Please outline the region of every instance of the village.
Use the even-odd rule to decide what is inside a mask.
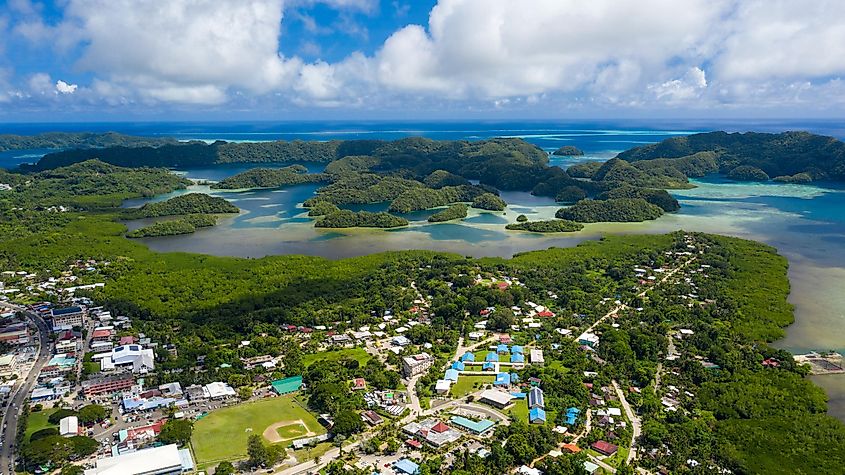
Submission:
[[[82,286],[68,286],[76,280],[32,282],[6,297],[52,297],[26,306],[5,302],[0,339],[8,350],[0,359],[0,395],[3,399],[4,437],[13,432],[6,426],[17,426],[15,397],[23,391],[31,422],[40,411],[68,412],[54,424],[60,437],[88,437],[97,442],[96,451],[78,461],[87,475],[159,473],[215,473],[214,464],[203,452],[203,419],[274,399],[302,409],[295,424],[276,423],[278,433],[266,437],[271,442],[284,443],[288,449],[273,470],[284,475],[315,473],[335,459],[358,468],[386,474],[419,474],[421,461],[437,453],[448,466],[454,461],[454,448],[461,447],[482,458],[490,456],[498,428],[517,422],[548,428],[553,436],[553,448],[517,468],[518,473],[532,475],[542,473],[532,466],[544,458],[584,452],[583,468],[589,473],[615,473],[617,468],[653,454],[639,452],[636,442],[641,433],[641,420],[627,399],[639,397],[641,387],[625,386],[598,374],[603,363],[597,352],[607,331],[618,332],[622,321],[634,319],[648,302],[648,292],[662,285],[690,289],[676,298],[690,305],[707,305],[695,295],[696,280],[706,278],[708,266],[695,264],[700,251],[691,239],[685,251],[667,252],[663,266],[640,265],[630,270],[637,280],[638,308],[611,296],[602,299],[598,316],[577,326],[557,327],[555,308],[530,301],[505,309],[516,318],[507,330],[489,327],[500,307],[481,308],[472,329],[447,354],[433,341],[415,341],[408,336],[416,325],[426,326],[431,317],[430,298],[411,286],[418,295],[410,309],[373,316],[379,323],[342,330],[326,325],[311,327],[289,325],[280,328],[302,344],[319,340],[313,355],[326,358],[345,356],[382,362],[387,370],[401,373],[401,383],[397,389],[375,390],[364,377],[348,381],[348,392],[362,395],[367,408],[359,413],[363,429],[352,438],[334,437],[332,416],[310,412],[303,397],[309,391],[301,373],[280,378],[257,378],[260,383],[236,389],[225,380],[185,386],[158,373],[157,362],[164,355],[176,356],[180,348],[153,340],[134,330],[132,319],[95,305],[89,297],[75,297]],[[694,331],[679,327],[667,335],[669,343],[653,384],[666,411],[681,411],[695,395],[672,380],[678,373],[672,362],[679,359]],[[544,389],[543,370],[568,371],[555,356],[567,342],[574,342],[594,370],[575,375],[584,397],[550,402]],[[170,420],[194,421],[196,427],[191,442],[163,444],[160,435]],[[284,357],[266,354],[240,359],[244,368],[272,375],[284,367]],[[474,284],[499,289],[526,285],[514,277],[476,275]],[[79,415],[90,404],[104,407],[103,418],[81,421]],[[372,444],[384,434],[402,444]],[[194,371],[206,371],[203,358],[198,358]],[[24,428],[29,433],[52,426],[43,422],[44,428]],[[715,366],[701,358],[703,369]],[[240,341],[240,347],[249,347],[251,341]],[[39,469],[49,474],[49,465]]]

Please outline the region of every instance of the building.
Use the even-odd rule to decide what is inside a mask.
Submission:
[[[497,373],[494,381],[494,386],[510,386],[511,382],[511,377],[509,373],[501,372]]]
[[[483,434],[495,426],[495,422],[485,419],[479,421],[475,421],[459,416],[453,416],[450,420],[453,424],[474,434],[479,435]]]
[[[138,344],[119,346],[113,349],[110,354],[101,360],[101,371],[109,371],[117,369],[129,369],[134,373],[145,373],[154,369],[154,353],[152,349],[146,349]]]
[[[566,417],[564,423],[571,426],[575,424],[577,420],[580,413],[580,410],[574,407],[569,407],[566,412]]]
[[[512,400],[514,399],[512,395],[501,391],[491,389],[487,389],[480,394],[479,401],[497,408],[502,409],[510,405]]]
[[[425,373],[433,364],[435,360],[433,356],[431,356],[426,353],[421,353],[416,355],[403,357],[403,374],[407,377],[411,377],[416,375]]]
[[[96,341],[90,344],[90,350],[94,353],[104,353],[111,352],[114,348],[114,344],[110,341]]]
[[[521,353],[513,353],[510,358],[510,362],[514,364],[524,364],[525,362],[525,358],[523,354]]]
[[[533,424],[544,424],[546,421],[546,415],[545,410],[539,407],[536,407],[529,410],[529,422]]]
[[[464,363],[460,361],[455,361],[457,362],[452,363],[451,368],[457,371],[464,371],[465,369],[465,365]]]
[[[13,354],[7,354],[9,355],[0,356],[0,376],[4,377],[8,377],[12,375],[15,371],[16,356]]]
[[[203,386],[203,391],[207,399],[223,399],[236,396],[235,390],[227,384],[222,382],[213,382]]]
[[[538,387],[532,387],[528,393],[528,407],[531,408],[539,407],[545,409],[544,400],[544,395],[542,390]]]
[[[191,403],[195,403],[202,402],[208,399],[203,389],[203,386],[197,385],[190,385],[185,390],[185,394]]]
[[[383,422],[383,418],[373,410],[367,410],[362,413],[361,416],[364,422],[366,422],[371,425],[374,426],[381,424]]]
[[[38,378],[53,378],[61,376],[74,370],[76,366],[76,358],[69,356],[66,354],[58,354],[53,356],[50,360],[41,370]]]
[[[53,309],[50,311],[52,330],[57,331],[69,329],[75,326],[79,327],[83,326],[85,310],[78,306],[73,306],[59,309]]]
[[[458,382],[457,381],[459,377],[459,371],[455,369],[447,369],[445,373],[444,379],[449,380],[454,382]]]
[[[618,451],[618,446],[603,440],[599,440],[591,445],[591,449],[592,448],[601,454],[607,456],[611,456]]]
[[[92,333],[92,340],[99,342],[110,341],[112,337],[113,331],[111,327],[100,327],[95,329]]]
[[[407,475],[416,475],[420,474],[419,465],[408,459],[401,459],[394,463],[393,467],[396,473]]]
[[[473,353],[468,351],[467,352],[463,354],[460,358],[461,362],[473,362],[475,361],[475,357]]]
[[[436,380],[435,390],[437,394],[447,394],[450,390],[452,381],[446,379]]]
[[[129,390],[135,383],[134,377],[130,374],[120,374],[116,375],[108,376],[97,378],[89,379],[82,382],[83,393],[88,397],[102,395],[110,395],[119,392]]]
[[[179,450],[176,444],[162,446],[141,450],[109,458],[100,459],[96,460],[96,468],[85,470],[85,475],[177,475],[193,471],[195,467],[189,449]]]
[[[542,475],[542,472],[538,469],[530,467],[526,465],[521,465],[518,470],[517,473],[521,475]]]
[[[30,334],[27,325],[21,324],[4,327],[4,328],[0,330],[0,341],[12,345],[24,345],[29,343],[30,339]]]
[[[302,376],[294,376],[271,382],[271,387],[277,394],[282,395],[292,393],[297,391],[303,386],[303,380]]]
[[[533,348],[530,351],[530,364],[540,365],[540,366],[544,365],[544,355],[542,350]]]
[[[35,403],[57,399],[61,394],[57,393],[53,388],[43,387],[36,387],[32,392],[30,398],[31,402]]]
[[[329,441],[331,435],[327,433],[323,434],[305,438],[298,439],[292,442],[292,447],[296,450],[298,450],[309,446],[313,446],[321,442]]]
[[[412,422],[402,427],[402,430],[407,434],[421,440],[436,448],[438,448],[458,440],[461,436],[461,434],[444,423],[434,418],[430,418],[419,422]]]
[[[69,416],[60,420],[59,427],[60,425],[60,435],[64,437],[71,437],[79,435],[79,427],[78,420],[77,416]]]
[[[395,346],[399,346],[401,347],[408,346],[411,342],[408,338],[402,335],[398,335],[400,336],[393,337],[392,340],[392,344]]]
[[[164,384],[157,386],[162,395],[166,397],[181,397],[183,393],[181,385],[179,382],[172,382]]]
[[[490,351],[485,357],[485,362],[497,362],[499,361],[499,357],[497,353]]]
[[[589,332],[585,332],[579,336],[577,340],[580,345],[587,346],[591,348],[595,348],[599,343],[600,339],[598,335]]]

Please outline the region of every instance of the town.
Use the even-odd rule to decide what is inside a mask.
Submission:
[[[71,442],[74,464],[87,475],[112,474],[227,473],[228,468],[248,470],[262,466],[282,475],[314,473],[334,463],[372,473],[419,474],[425,461],[437,456],[446,467],[458,464],[456,448],[483,459],[502,448],[496,441],[506,439],[511,443],[524,426],[540,429],[545,445],[515,467],[519,474],[541,474],[535,466],[547,459],[575,454],[587,473],[612,473],[657,456],[659,449],[640,450],[641,419],[629,400],[640,403],[642,386],[624,385],[606,373],[599,350],[607,338],[614,339],[643,313],[652,291],[673,289],[677,301],[689,307],[713,304],[697,297],[697,283],[707,279],[710,265],[696,263],[704,248],[691,236],[685,237],[686,249],[665,252],[660,265],[647,261],[628,270],[636,285],[630,303],[610,295],[601,299],[594,315],[558,316],[552,303],[559,297],[549,290],[539,304],[529,300],[506,306],[487,306],[476,311],[472,326],[452,344],[425,334],[434,314],[431,295],[424,295],[414,281],[407,290],[416,295],[410,308],[371,311],[370,324],[352,328],[342,322],[311,327],[282,324],[278,329],[297,349],[261,355],[257,343],[240,340],[238,367],[255,376],[248,382],[224,380],[181,386],[176,371],[162,370],[157,362],[178,356],[180,347],[148,338],[130,317],[113,313],[82,294],[104,284],[75,285],[79,271],[94,273],[107,263],[76,263],[59,278],[38,283],[35,275],[20,271],[5,272],[1,340],[5,353],[0,360],[2,382],[4,466],[12,473],[17,466],[48,474],[53,467],[49,454],[37,454],[37,441],[63,437]],[[695,347],[684,343],[696,333],[690,328],[672,328],[652,385],[665,411],[684,411],[696,394],[685,390],[677,362]],[[355,368],[379,361],[384,371],[378,382],[355,376],[346,381],[343,398],[361,398],[364,409],[352,411],[318,412],[321,387],[309,373],[321,363],[334,361]],[[518,277],[480,271],[471,278],[473,286],[503,291],[527,286]],[[209,361],[200,355],[191,371],[207,372]],[[704,370],[719,368],[701,356],[690,352]],[[693,468],[702,462],[690,458],[686,463]],[[712,466],[708,469],[728,473],[728,469]],[[12,452],[24,442],[28,450]],[[402,375],[390,382],[387,374]]]

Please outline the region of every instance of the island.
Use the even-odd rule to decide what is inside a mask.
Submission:
[[[486,192],[473,199],[471,207],[491,211],[502,211],[506,208],[507,204],[505,201],[493,193]]]
[[[199,228],[210,227],[215,225],[217,220],[215,216],[199,214],[192,214],[173,220],[160,221],[148,226],[137,229],[126,234],[127,237],[134,238],[168,236],[186,234],[190,234],[194,232]]]
[[[580,223],[563,219],[555,219],[557,220],[535,221],[529,221],[507,224],[506,229],[510,230],[527,231],[537,233],[550,233],[573,232],[582,230],[584,226]]]
[[[209,214],[225,214],[240,213],[239,208],[223,198],[219,197],[214,197],[204,193],[187,193],[159,202],[147,203],[139,208],[126,211],[126,217],[131,219],[167,216]]]
[[[339,210],[323,216],[315,222],[315,227],[320,228],[352,228],[357,227],[384,228],[386,229],[406,226],[410,223],[405,219],[385,212],[372,213],[374,212],[362,211],[356,212],[348,210]]]
[[[578,202],[573,206],[559,209],[556,213],[556,217],[581,223],[614,222],[639,222],[656,219],[663,215],[663,211],[659,206],[652,204],[641,198],[614,198],[605,200],[598,200],[586,199]]]
[[[286,186],[297,185],[307,183],[316,183],[325,182],[328,178],[323,174],[309,174],[307,168],[301,165],[294,165],[289,167],[279,168],[254,168],[224,179],[219,182],[210,184],[210,188],[231,190],[238,189],[267,188],[276,188]]]
[[[583,156],[584,152],[578,148],[571,145],[566,145],[568,146],[563,146],[552,152],[552,155],[559,156]]]
[[[434,223],[438,222],[442,222],[465,218],[467,216],[469,207],[466,204],[460,203],[452,204],[446,209],[434,214],[428,218],[428,222]]]

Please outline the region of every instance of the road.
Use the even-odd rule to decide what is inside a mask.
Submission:
[[[632,409],[625,397],[624,393],[620,388],[617,382],[613,379],[612,384],[621,403],[628,419],[631,423],[632,427],[632,436],[630,444],[630,449],[627,455],[626,463],[630,464],[632,460],[636,457],[637,448],[636,443],[641,434],[641,422]]]
[[[2,421],[5,428],[3,435],[4,442],[0,448],[0,473],[14,473],[8,468],[14,464],[14,443],[16,439],[18,422],[21,409],[27,400],[40,372],[41,368],[50,360],[51,356],[47,324],[37,315],[30,312],[25,308],[6,303],[0,303],[3,306],[15,311],[24,312],[27,316],[38,328],[36,335],[38,346],[37,357],[23,383],[18,385],[7,403]]]

